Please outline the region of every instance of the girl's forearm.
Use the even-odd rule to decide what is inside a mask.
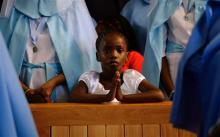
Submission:
[[[70,97],[69,101],[72,102],[88,103],[97,103],[108,102],[112,100],[112,99],[108,94],[106,95],[88,94],[72,94]]]
[[[136,103],[151,102],[160,102],[164,100],[164,96],[162,92],[154,91],[150,91],[145,93],[140,93],[128,95],[122,95],[120,99],[119,97],[119,101],[123,102],[132,103]]]

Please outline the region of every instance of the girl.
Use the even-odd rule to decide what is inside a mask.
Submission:
[[[112,101],[118,101],[131,103],[136,102],[152,102],[163,101],[164,97],[161,91],[155,87],[145,80],[144,76],[135,70],[129,69],[122,73],[121,68],[125,62],[127,58],[127,41],[125,37],[120,33],[116,31],[108,31],[99,36],[96,42],[96,51],[97,59],[101,64],[103,72],[99,73],[94,71],[87,72],[81,75],[79,82],[70,96],[70,101],[73,102],[99,103],[103,102]]]
[[[109,30],[113,30],[118,31],[124,35],[128,41],[128,51],[129,51],[128,55],[127,60],[122,68],[122,71],[124,71],[127,69],[134,69],[140,72],[142,71],[142,66],[144,59],[144,57],[136,50],[137,46],[137,42],[135,34],[132,27],[128,21],[127,20],[127,19],[120,15],[116,17],[108,20],[103,20],[98,22],[96,28],[96,32],[97,30],[98,35],[105,31]]]

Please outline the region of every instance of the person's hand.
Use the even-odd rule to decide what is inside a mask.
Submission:
[[[116,96],[115,96],[117,100],[120,100],[118,101],[122,100],[123,96],[122,92],[121,91],[121,82],[120,75],[119,71],[116,71],[116,77],[117,75],[116,81],[117,83]]]
[[[110,91],[110,92],[112,96],[111,100],[113,100],[116,96],[117,92],[120,88],[121,84],[120,75],[119,71],[116,71],[115,74],[114,79],[112,81],[112,87]]]
[[[112,80],[112,85],[110,91],[107,96],[108,96],[108,100],[111,101],[115,98],[118,87],[118,86],[120,83],[120,73],[117,71],[116,70],[114,78]]]
[[[35,89],[31,89],[29,88],[27,92],[25,94],[27,98],[27,100],[31,103],[47,103],[51,102],[51,99],[47,97],[43,97],[41,93],[42,91],[42,89],[40,88]]]
[[[24,94],[28,97],[26,98],[32,98],[37,95],[42,97],[45,102],[49,102],[47,103],[51,102],[51,99],[50,98],[52,93],[53,87],[50,83],[46,83],[44,84],[40,87],[35,89],[31,89],[29,88],[27,92]]]
[[[43,84],[39,89],[35,89],[39,91],[37,92],[40,92],[40,94],[44,99],[45,101],[49,103],[50,101],[51,103],[51,95],[54,88],[52,85],[53,84],[46,82],[48,83]]]

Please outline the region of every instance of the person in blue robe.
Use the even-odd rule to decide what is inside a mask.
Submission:
[[[38,136],[34,122],[27,102],[19,83],[14,67],[12,63],[5,44],[1,32],[0,35],[0,113],[0,136],[3,137],[38,137]]]
[[[39,94],[45,97],[46,101],[50,101],[50,95],[53,102],[64,102],[68,100],[68,93],[73,87],[77,81],[81,73],[90,70],[95,70],[100,71],[101,69],[100,64],[96,61],[95,48],[95,43],[97,36],[93,23],[85,3],[83,0],[64,0],[55,0],[51,1],[45,0],[16,0],[12,8],[10,16],[7,18],[1,18],[0,23],[0,28],[3,34],[14,65],[26,93],[30,95],[35,94]]]
[[[178,72],[176,89],[173,104],[171,118],[171,122],[173,123],[174,127],[181,128],[197,133],[198,137],[208,137],[209,134],[212,135],[214,127],[219,119],[220,109],[220,99],[219,101],[220,93],[220,86],[219,82],[220,72],[220,66],[218,62],[220,61],[220,30],[219,26],[220,20],[220,0],[209,0],[205,12],[194,29],[192,35],[190,39],[187,47],[181,60]]]
[[[158,87],[162,84],[169,97],[173,92],[174,87],[175,89],[176,73],[178,68],[178,64],[187,43],[193,27],[203,12],[205,7],[206,1],[204,0],[165,0],[161,1],[149,0],[130,0],[124,8],[122,13],[130,22],[134,28],[139,42],[139,46],[142,54],[144,54],[144,59],[143,70],[142,72],[149,81],[153,84]]]

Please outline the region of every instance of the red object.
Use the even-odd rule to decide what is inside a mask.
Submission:
[[[128,59],[127,61],[122,68],[122,71],[124,71],[128,69],[132,69],[136,70],[140,72],[142,71],[142,67],[144,59],[144,57],[139,53],[135,51],[131,51],[131,53],[130,51],[128,55]]]

